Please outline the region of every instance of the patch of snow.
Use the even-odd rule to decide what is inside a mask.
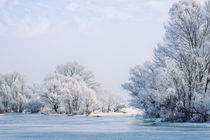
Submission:
[[[144,113],[143,112],[142,110],[131,107],[127,107],[129,108],[124,108],[120,110],[122,111],[118,112],[104,112],[106,113],[100,112],[95,112],[90,115],[91,116],[99,116],[97,117],[104,116],[108,116],[123,115],[136,115],[140,116]]]

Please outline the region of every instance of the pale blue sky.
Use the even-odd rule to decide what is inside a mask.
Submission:
[[[95,74],[97,80],[102,84],[103,88],[112,90],[116,92],[122,92],[121,84],[127,80],[130,67],[136,64],[143,64],[144,61],[152,59],[153,50],[157,43],[161,41],[164,33],[163,24],[167,23],[168,11],[172,3],[178,0],[0,0],[0,73],[16,71],[24,74],[28,82],[41,82],[46,74],[54,71],[56,65],[75,60],[85,66]]]

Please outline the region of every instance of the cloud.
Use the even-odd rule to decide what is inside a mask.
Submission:
[[[0,0],[0,9],[3,8],[7,1],[8,0]]]
[[[145,6],[158,12],[167,13],[169,9],[173,2],[178,1],[176,0],[172,0],[168,1],[164,0],[156,1],[158,0],[149,0],[151,1],[147,1],[145,4]]]
[[[69,2],[63,2],[63,3],[55,1],[45,2],[29,2],[25,1],[24,5],[17,0],[13,0],[13,3],[9,2],[8,1],[7,5],[13,7],[13,13],[11,13],[5,9],[5,12],[7,12],[4,17],[0,17],[0,23],[4,23],[2,25],[8,33],[17,34],[23,34],[30,36],[35,36],[42,35],[49,32],[53,30],[57,30],[59,31],[62,26],[68,24],[67,28],[71,30],[81,30],[79,29],[91,30],[97,26],[103,26],[108,23],[112,24],[113,23],[121,22],[126,23],[136,21],[145,21],[150,20],[154,18],[154,11],[159,11],[157,12],[160,16],[164,15],[164,20],[168,12],[169,4],[172,3],[167,0],[132,0],[116,0],[108,1],[86,0],[72,0]],[[0,2],[5,2],[7,0],[0,0]],[[14,6],[14,3],[18,4],[18,6]]]
[[[19,1],[17,0],[13,0],[13,4],[16,5],[18,5]]]
[[[105,2],[99,2],[91,0],[83,2],[80,1],[74,2],[69,3],[67,7],[68,11],[73,12],[74,12],[73,19],[75,22],[82,26],[82,28],[86,27],[89,25],[100,23],[104,21],[128,21],[134,19],[136,13],[133,12],[133,9],[131,9],[131,5],[127,3],[119,3],[118,1],[112,2],[113,1]],[[69,15],[72,15],[72,13],[69,13]]]
[[[105,19],[113,19],[126,21],[127,20],[134,18],[134,15],[128,11],[120,10],[114,7],[106,7],[104,8],[103,8],[100,10],[102,14]]]
[[[31,17],[27,15],[22,18],[15,18],[10,16],[6,13],[3,18],[4,24],[0,24],[0,34],[2,35],[6,32],[8,36],[13,35],[11,36],[26,37],[33,37],[37,36],[42,35],[48,32],[50,28],[51,24],[51,23],[48,18],[41,17],[36,19],[32,19]]]
[[[0,9],[3,8],[4,8],[4,7],[7,3],[8,2],[12,2],[13,5],[16,5],[20,2],[17,0],[10,0],[12,1],[4,0],[0,0]]]
[[[67,8],[69,11],[73,11],[73,12],[77,10],[79,7],[80,9],[80,5],[76,3],[69,3],[67,7]]]
[[[49,6],[45,4],[41,3],[37,3],[37,7],[38,6],[42,8],[48,8]]]
[[[51,24],[50,23],[49,19],[45,18],[41,18],[37,20],[36,21],[35,23],[31,23],[31,21],[28,25],[28,23],[22,23],[25,24],[25,28],[24,26],[23,29],[24,32],[26,32],[24,33],[30,36],[37,36],[42,35],[48,32]],[[22,31],[21,27],[22,29],[22,27],[19,26],[19,27]]]
[[[164,12],[164,13],[168,12],[169,8],[171,7],[174,2],[178,2],[180,0],[169,0],[171,1],[167,0],[149,0],[145,3],[145,7],[146,5],[147,7],[159,12]],[[204,4],[206,0],[194,0],[202,4]]]

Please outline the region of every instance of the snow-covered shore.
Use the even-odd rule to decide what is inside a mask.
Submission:
[[[122,109],[120,112],[95,112],[89,115],[90,116],[99,116],[97,117],[103,116],[107,116],[122,115],[142,115],[143,113],[143,111],[135,108],[129,107],[127,108]]]

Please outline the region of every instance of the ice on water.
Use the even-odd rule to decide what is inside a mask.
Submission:
[[[178,140],[182,139],[197,140],[209,140],[210,136],[210,123],[170,123],[166,123],[156,122],[148,120],[142,119],[137,119],[135,115],[124,115],[98,116],[79,116],[57,115],[28,114],[9,113],[0,116],[0,140],[60,140],[86,140],[90,139],[105,140],[158,140]]]

